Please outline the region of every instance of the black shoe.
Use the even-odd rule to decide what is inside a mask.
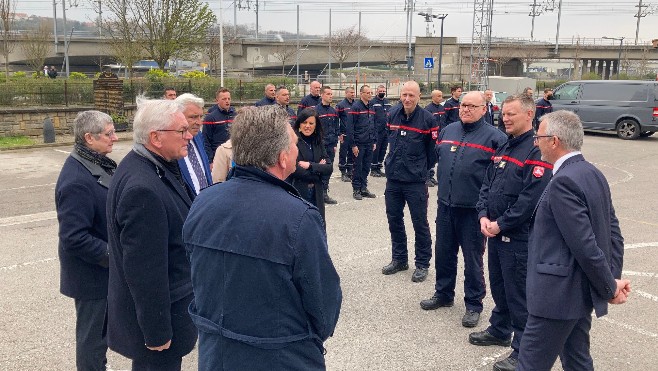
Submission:
[[[426,179],[425,185],[429,187],[433,187],[436,185],[430,180],[432,179],[428,179],[427,181]]]
[[[354,190],[353,193],[353,198],[357,200],[362,200],[363,198],[360,190]]]
[[[324,191],[324,203],[327,204],[337,204],[338,202],[334,199],[329,196],[327,191]]]
[[[376,198],[376,195],[370,192],[367,188],[362,188],[360,192],[363,197],[370,198]]]
[[[462,326],[470,328],[475,327],[479,324],[480,313],[471,310],[467,310],[462,318]]]
[[[432,310],[437,309],[441,307],[451,307],[454,305],[454,301],[441,301],[437,295],[438,294],[434,294],[430,299],[421,300],[420,305],[423,310]]]
[[[396,273],[402,271],[408,270],[408,263],[406,262],[401,262],[393,260],[388,264],[388,265],[382,268],[382,274],[387,275],[395,274]]]
[[[381,172],[380,172],[376,170],[371,170],[370,175],[370,176],[375,177],[382,177],[382,176]]]
[[[432,177],[431,179],[430,177],[430,181],[436,186],[438,185],[438,183],[437,179],[436,179]]]
[[[412,282],[422,282],[427,278],[428,274],[428,268],[416,268],[411,278]]]
[[[380,169],[377,169],[376,171],[381,177],[385,177],[386,176],[384,172]]]
[[[351,177],[345,172],[343,173],[342,173],[341,177],[341,181],[344,182],[351,182]]]
[[[515,370],[518,363],[518,360],[510,355],[506,359],[496,362],[493,366],[493,370],[496,371],[513,371]]]
[[[497,345],[507,347],[511,345],[511,339],[501,339],[496,337],[492,335],[486,330],[482,331],[469,334],[469,342],[474,345],[482,346]]]

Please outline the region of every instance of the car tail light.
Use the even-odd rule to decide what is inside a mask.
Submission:
[[[654,107],[653,109],[653,113],[652,116],[656,118],[658,118],[658,107]]]
[[[499,106],[495,105],[493,107],[493,111],[499,111]],[[656,113],[656,109],[654,109],[654,116]]]

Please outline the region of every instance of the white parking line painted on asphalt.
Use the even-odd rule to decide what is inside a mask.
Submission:
[[[658,273],[646,272],[627,271],[623,271],[622,274],[623,275],[630,276],[649,277],[654,277],[658,275]]]
[[[658,337],[658,334],[633,326],[608,318],[608,316],[604,316],[597,319],[601,320],[614,324],[623,328],[640,334],[643,335],[654,338]]]
[[[49,262],[57,260],[57,258],[45,258],[47,259],[36,260],[38,261],[25,262],[20,264],[16,264],[9,266],[0,267],[0,272],[10,271],[12,270],[38,264],[43,263]]]
[[[500,357],[510,352],[510,348],[503,348],[503,349],[489,355],[485,356],[484,356],[480,359],[480,363],[475,367],[473,367],[469,368],[469,371],[472,371],[479,370],[484,366],[491,365],[497,361]]]
[[[16,216],[12,217],[0,218],[0,227],[5,227],[23,224],[54,219],[57,218],[56,211],[48,211],[46,212]]]
[[[605,167],[617,170],[627,175],[626,176],[626,177],[620,180],[614,182],[610,182],[609,185],[612,186],[619,184],[628,182],[634,178],[634,174],[624,169],[617,167],[609,165],[598,163],[592,163],[599,167]]]
[[[644,221],[638,220],[633,219],[624,217],[620,217],[617,219],[621,220],[625,220],[630,221],[635,223],[644,224],[652,226],[658,226],[658,224]]]
[[[16,187],[14,188],[0,189],[0,193],[2,191],[12,191],[26,189],[42,187],[54,186],[57,183],[46,183],[48,184],[43,184],[27,186]]]
[[[66,151],[58,149],[53,149],[54,151],[67,154],[70,154],[70,151]]]
[[[634,293],[644,298],[646,298],[656,302],[658,302],[658,296],[648,293],[644,291],[638,290],[632,290],[631,295]]]
[[[624,246],[625,250],[632,249],[640,248],[645,247],[658,247],[658,242],[650,242],[646,243],[642,243],[630,244]]]

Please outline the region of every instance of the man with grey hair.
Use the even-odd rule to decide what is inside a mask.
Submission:
[[[79,112],[74,121],[73,127],[76,145],[62,168],[55,189],[55,203],[59,225],[59,236],[58,252],[60,264],[60,293],[74,299],[76,315],[76,366],[78,370],[104,371],[106,367],[107,340],[103,330],[107,303],[108,281],[108,239],[106,205],[109,184],[117,166],[115,162],[107,156],[112,150],[113,145],[117,140],[112,119],[109,115],[98,111]]]
[[[212,185],[212,176],[208,158],[205,150],[207,137],[200,132],[203,116],[204,100],[190,93],[184,93],[176,98],[176,101],[183,105],[183,112],[189,126],[189,131],[193,138],[188,144],[188,155],[178,160],[179,166],[181,170],[181,174],[188,188],[197,196],[202,189]]]
[[[554,164],[552,177],[534,211],[534,223],[531,228],[528,252],[527,295],[528,318],[520,348],[517,370],[551,370],[559,354],[564,370],[595,370],[590,353],[590,332],[592,321],[592,310],[598,318],[607,314],[609,304],[625,303],[631,291],[630,280],[621,279],[624,249],[623,240],[613,205],[607,179],[595,166],[585,160],[580,150],[583,142],[583,127],[578,115],[568,111],[557,111],[543,116],[537,133],[534,137],[543,159]]]
[[[183,229],[183,236],[190,258],[195,296],[189,311],[199,330],[199,370],[245,370],[262,369],[264,364],[280,370],[325,370],[323,342],[332,335],[338,319],[342,297],[338,276],[329,256],[326,235],[318,209],[301,198],[297,190],[284,180],[295,171],[297,160],[297,137],[289,123],[287,114],[278,107],[246,107],[239,112],[231,129],[235,165],[234,176],[219,186],[210,188],[200,194],[195,201]]]
[[[275,96],[276,96],[276,86],[270,83],[265,86],[264,91],[264,97],[259,101],[255,103],[256,108],[257,107],[270,105],[274,105],[276,102]]]
[[[118,167],[109,189],[107,208],[110,255],[107,324],[108,345],[111,349],[133,361],[132,370],[180,370],[183,356],[189,353],[195,346],[197,335],[187,310],[193,298],[189,264],[182,241],[182,227],[192,202],[193,195],[186,189],[177,160],[188,155],[188,142],[193,138],[181,104],[175,101],[139,99],[133,125],[135,145]]]
[[[310,92],[307,96],[303,97],[297,107],[297,115],[299,115],[304,108],[311,108],[316,106],[321,103],[320,92],[322,84],[318,81],[312,81],[310,84]]]

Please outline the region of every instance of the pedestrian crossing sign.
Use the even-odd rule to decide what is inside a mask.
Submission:
[[[424,69],[433,69],[434,67],[434,62],[433,58],[429,57],[430,58],[424,58]]]

